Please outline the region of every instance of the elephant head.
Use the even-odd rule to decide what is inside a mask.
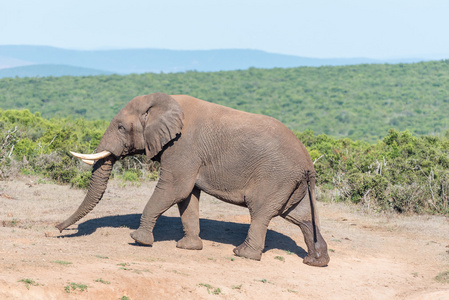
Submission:
[[[173,98],[168,95],[160,93],[137,97],[130,101],[112,120],[104,134],[98,146],[96,154],[80,154],[72,152],[72,154],[89,164],[93,164],[92,177],[88,190],[84,200],[76,211],[66,220],[55,227],[61,231],[79,220],[92,210],[101,199],[106,189],[107,183],[115,161],[128,155],[141,154],[145,153],[150,158],[152,158],[162,151],[165,145],[166,145],[180,134],[183,124],[183,113],[181,107]]]

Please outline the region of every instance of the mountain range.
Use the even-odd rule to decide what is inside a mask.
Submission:
[[[9,77],[41,77],[52,76],[56,77],[65,75],[76,76],[143,73],[168,73],[192,71],[210,72],[248,69],[252,67],[257,68],[283,68],[307,66],[311,67],[345,65],[392,63],[408,63],[422,61],[426,59],[412,59],[378,60],[367,58],[337,58],[333,59],[311,58],[289,55],[270,53],[258,50],[242,49],[198,50],[135,49],[111,50],[73,50],[44,46],[8,45],[0,45],[0,78]]]

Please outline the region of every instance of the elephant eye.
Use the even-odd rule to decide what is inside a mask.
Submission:
[[[120,124],[119,126],[118,124],[118,130],[121,131],[125,131],[125,130],[124,126]]]

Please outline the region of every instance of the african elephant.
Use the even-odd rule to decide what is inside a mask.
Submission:
[[[94,208],[103,196],[114,162],[126,156],[145,153],[148,157],[160,162],[160,177],[154,192],[146,205],[142,214],[139,228],[131,233],[131,237],[140,244],[151,246],[154,240],[152,232],[158,217],[174,204],[178,205],[185,236],[176,243],[178,248],[202,250],[202,241],[199,236],[199,200],[201,190],[226,202],[247,207],[250,213],[251,221],[248,233],[244,242],[233,250],[236,255],[260,261],[264,247],[267,228],[271,219],[278,215],[299,226],[303,233],[308,250],[304,263],[314,266],[326,266],[329,261],[327,246],[314,220],[318,220],[315,203],[315,173],[312,161],[305,147],[289,129],[280,122],[270,117],[239,111],[184,95],[168,95],[159,93],[135,97],[114,117],[102,138],[95,154],[87,155],[71,153],[87,162],[93,164],[92,179],[84,200],[74,214],[56,227],[61,231],[79,220]]]

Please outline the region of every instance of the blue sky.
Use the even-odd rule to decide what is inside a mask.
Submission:
[[[74,49],[155,48],[187,50],[242,48],[263,50],[269,52],[311,57],[333,58],[338,57],[403,58],[415,57],[436,58],[449,58],[449,0],[441,0],[276,0],[272,1],[260,0],[197,0],[193,1],[183,0],[131,0],[127,1],[105,0],[5,0],[0,2],[0,45],[20,44],[35,45],[46,45]]]

